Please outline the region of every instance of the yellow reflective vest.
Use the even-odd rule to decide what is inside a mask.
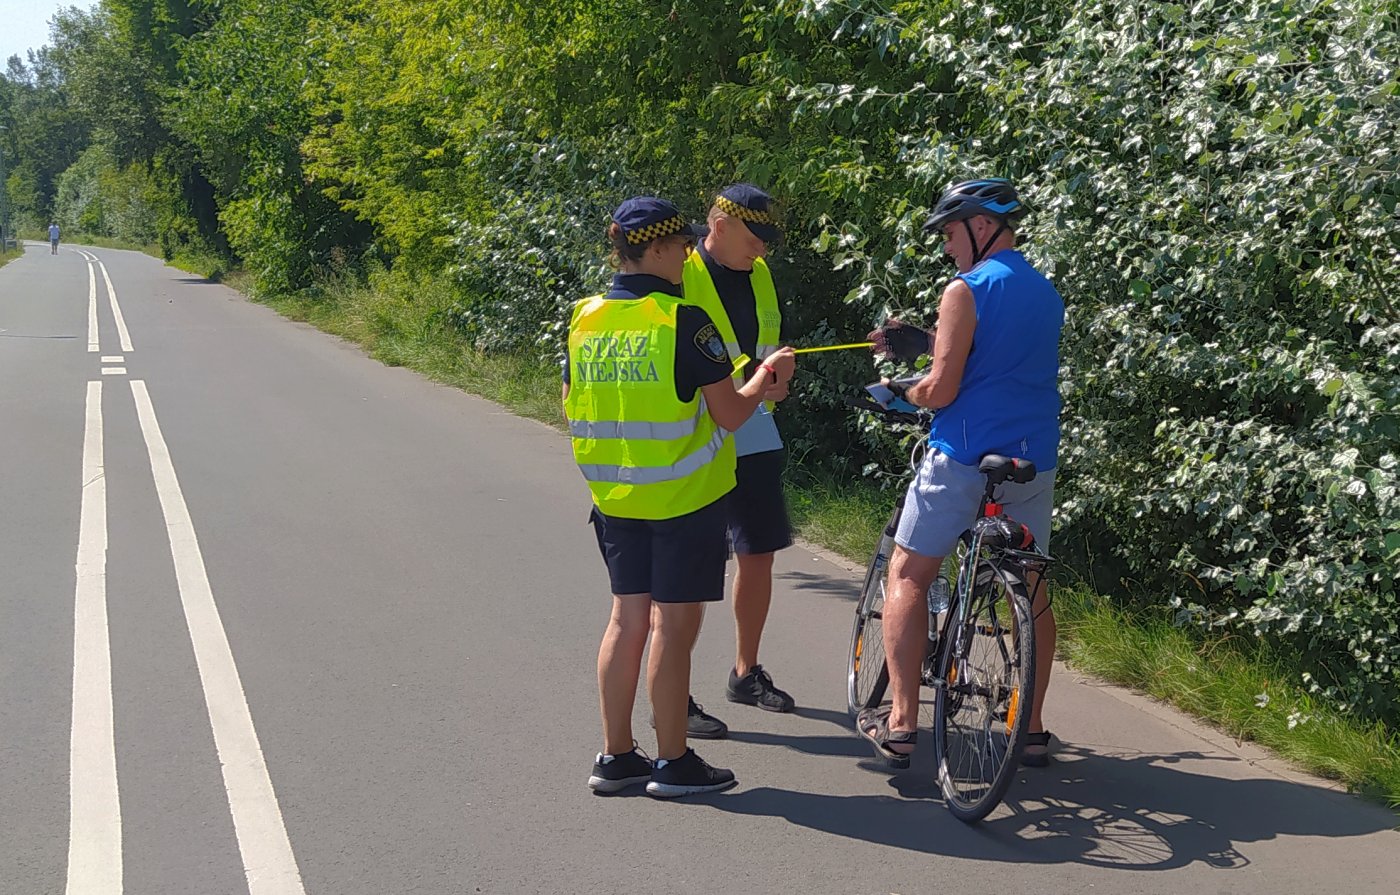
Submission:
[[[599,295],[576,303],[567,340],[571,382],[565,404],[572,440],[573,453],[599,509],[608,516],[654,520],[674,518],[701,509],[726,495],[735,485],[736,454],[733,441],[712,421],[699,389],[690,401],[681,401],[676,393],[677,313],[683,301],[661,292],[636,299],[605,299]]]
[[[730,357],[736,360],[736,386],[744,382],[744,367],[738,362],[746,358],[740,349],[734,329],[700,252],[695,250],[689,256],[684,267],[683,290],[686,302],[699,305],[708,313],[724,340]],[[763,258],[756,258],[750,277],[756,303],[758,326],[755,359],[760,361],[779,347],[781,316],[771,273]]]
[[[741,387],[749,358],[741,352],[734,329],[700,251],[690,253],[684,268],[683,289],[686,301],[700,306],[709,314],[725,342],[731,358],[735,359],[735,385]],[[758,329],[755,352],[758,360],[762,360],[777,349],[780,336],[781,316],[771,273],[764,259],[756,258],[749,277],[755,298]],[[740,456],[780,449],[782,442],[772,415],[773,403],[765,402],[735,434],[736,451]]]

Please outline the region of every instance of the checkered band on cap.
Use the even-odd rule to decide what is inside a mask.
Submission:
[[[628,244],[638,245],[680,232],[686,227],[682,217],[674,216],[658,222],[647,225],[636,230],[624,233]]]
[[[754,210],[733,201],[722,195],[715,200],[716,206],[724,213],[741,219],[747,222],[770,224],[776,223],[768,211],[760,211]]]

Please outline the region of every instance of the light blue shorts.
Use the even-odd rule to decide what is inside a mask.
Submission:
[[[937,449],[929,449],[914,480],[910,483],[895,541],[906,549],[923,556],[942,558],[952,553],[960,536],[976,520],[985,486],[985,478],[976,467],[959,463]],[[1048,552],[1050,538],[1055,470],[1038,470],[1035,480],[1025,484],[1005,483],[997,487],[994,495],[1008,516],[1028,527],[1041,550]]]

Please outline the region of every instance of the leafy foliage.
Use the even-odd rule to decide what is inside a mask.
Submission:
[[[873,5],[784,4],[768,22],[829,31],[838,51],[848,46],[904,62],[889,78],[841,85],[773,83],[765,96],[827,121],[864,120],[866,134],[896,134],[897,149],[869,157],[870,137],[833,165],[845,178],[807,184],[839,203],[874,201],[892,211],[874,224],[871,213],[830,213],[815,245],[859,274],[849,300],[876,306],[901,292],[918,305],[928,281],[907,236],[923,209],[899,204],[959,176],[983,172],[1009,174],[1022,183],[1037,214],[1024,235],[1034,258],[1054,274],[1072,309],[1063,347],[1066,435],[1059,536],[1112,553],[1126,573],[1179,601],[1185,619],[1242,627],[1286,641],[1307,655],[1318,687],[1343,704],[1394,716],[1400,680],[1400,644],[1396,637],[1396,570],[1400,549],[1396,472],[1400,450],[1400,390],[1395,293],[1400,237],[1395,215],[1400,179],[1391,157],[1400,115],[1394,59],[1400,58],[1400,33],[1393,4],[1311,2],[1207,3],[1197,5],[1086,3],[1055,19],[1012,3],[982,24],[913,3],[883,12]]]
[[[0,152],[5,162],[5,208],[17,229],[31,229],[46,226],[60,174],[77,159],[87,141],[89,130],[87,123],[70,107],[60,72],[50,51],[30,51],[27,64],[17,56],[11,56],[0,79]]]
[[[282,292],[310,285],[317,271],[324,273],[343,261],[347,252],[358,252],[363,234],[309,180],[303,169],[300,145],[312,122],[302,87],[313,68],[315,43],[306,39],[309,26],[330,4],[316,2],[289,4],[267,0],[222,3],[219,20],[185,41],[180,59],[186,80],[173,91],[166,117],[174,133],[192,146],[220,201],[220,220],[230,245],[254,270],[257,288],[270,292]]]

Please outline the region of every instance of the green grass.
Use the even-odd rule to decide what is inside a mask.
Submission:
[[[1081,585],[1069,583],[1056,588],[1055,604],[1061,632],[1060,655],[1074,666],[1108,680],[1144,691],[1216,726],[1232,736],[1256,741],[1305,769],[1400,808],[1400,738],[1384,729],[1332,711],[1314,700],[1299,682],[1299,675],[1258,643],[1243,637],[1174,627],[1166,610],[1131,611]],[[330,283],[318,294],[260,299],[281,313],[357,343],[382,362],[414,369],[434,380],[495,400],[516,413],[562,428],[559,369],[536,359],[482,354],[453,331],[429,323],[452,299],[443,283],[430,282],[379,289],[348,283]],[[793,520],[804,538],[863,566],[896,496],[871,482],[817,472],[793,461],[788,472],[788,490]],[[247,287],[237,273],[229,281]]]
[[[897,492],[879,489],[869,482],[810,472],[795,462],[790,462],[785,479],[792,521],[803,538],[862,565],[867,562],[880,530],[890,516]]]
[[[1211,723],[1235,738],[1253,740],[1315,774],[1343,782],[1351,789],[1400,808],[1400,737],[1378,724],[1368,724],[1319,704],[1299,682],[1300,674],[1259,641],[1237,634],[1209,634],[1173,625],[1166,610],[1129,610],[1082,588],[1067,587],[1060,590],[1055,603],[1061,631],[1061,652],[1070,663],[1087,672],[1141,690]]]
[[[2,267],[10,261],[14,260],[23,254],[23,248],[7,250],[0,249],[0,267]]]
[[[124,240],[89,234],[64,234],[62,244],[71,244],[105,248],[138,251],[158,258],[162,257],[160,245],[154,243],[146,244],[135,243]]]
[[[450,300],[440,284],[428,284],[406,295],[345,283],[333,283],[319,296],[296,295],[258,299],[289,318],[306,322],[363,346],[373,357],[389,365],[409,367],[432,379],[499,402],[519,414],[563,429],[560,370],[536,359],[480,353],[456,332],[424,321],[424,304],[442,306]]]

